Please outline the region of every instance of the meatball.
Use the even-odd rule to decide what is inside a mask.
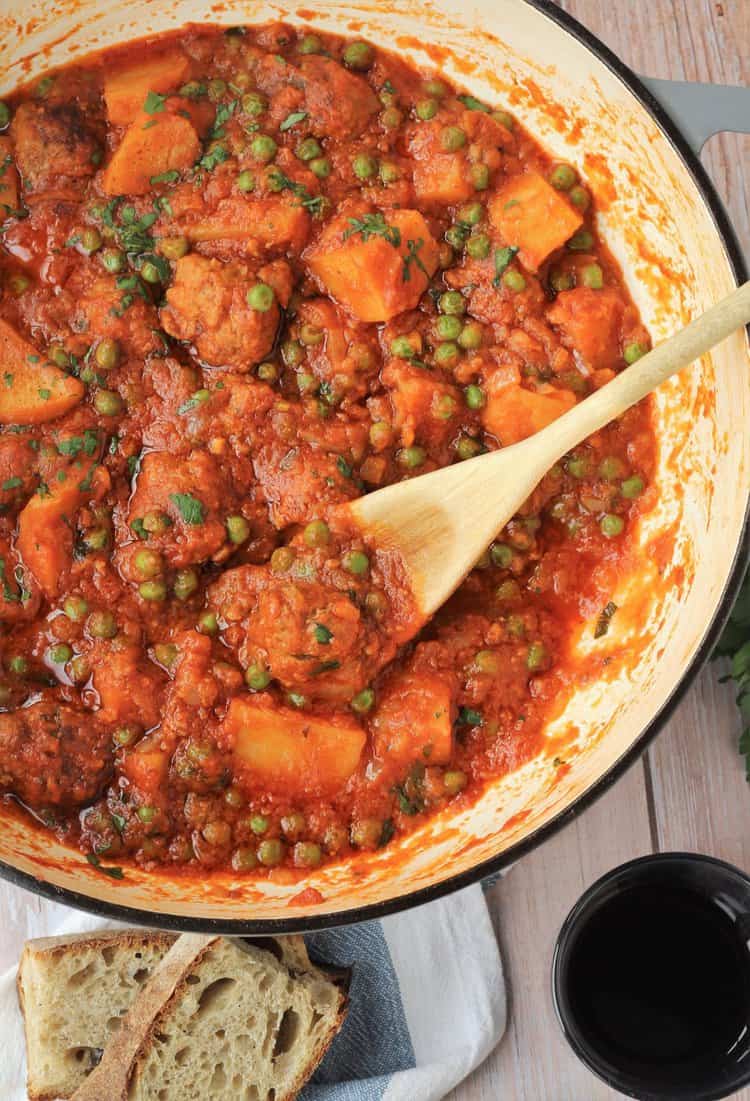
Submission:
[[[18,711],[0,714],[0,787],[16,795],[25,803],[34,808],[49,806],[72,808],[94,800],[110,775],[112,763],[111,735],[97,723],[93,715],[81,713],[70,707],[48,698]]]
[[[300,66],[307,110],[310,117],[314,118],[323,133],[335,132],[343,139],[357,137],[366,127],[370,119],[380,107],[377,98],[363,77],[349,71],[332,59],[321,56],[305,57]]]
[[[268,284],[245,264],[229,263],[192,254],[179,260],[175,267],[175,280],[166,295],[167,304],[161,309],[161,322],[164,329],[175,338],[192,343],[201,359],[208,365],[247,372],[272,351],[280,316],[277,295]]]
[[[260,448],[254,457],[253,464],[255,475],[268,502],[270,518],[276,528],[282,529],[293,523],[302,523],[314,516],[324,514],[328,508],[358,496],[358,491],[352,480],[342,474],[338,457],[303,443],[292,446],[276,440]]]
[[[16,163],[22,175],[26,189],[36,192],[60,186],[61,180],[81,181],[95,173],[99,144],[89,128],[83,111],[78,104],[71,102],[49,105],[27,102],[20,105],[14,117],[10,132],[14,145]]]

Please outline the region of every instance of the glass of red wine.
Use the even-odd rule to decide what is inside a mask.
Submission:
[[[589,888],[569,913],[559,935],[553,959],[553,997],[559,1021],[573,1050],[594,1073],[623,1094],[644,1101],[711,1101],[726,1097],[750,1082],[750,878],[733,866],[700,854],[668,853],[644,857],[613,869]]]

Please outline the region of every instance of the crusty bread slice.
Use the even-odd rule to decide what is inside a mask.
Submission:
[[[28,1071],[27,1090],[32,1101],[50,1101],[54,1098],[70,1098],[100,1060],[103,1050],[139,991],[177,938],[171,934],[142,930],[106,931],[32,940],[26,943],[20,962],[17,980],[19,1001],[24,1018]]]
[[[291,968],[266,949],[240,941],[184,935],[177,941],[140,994],[98,1065],[74,1096],[74,1101],[184,1101],[201,1098],[217,1101],[291,1101],[315,1069],[343,1022],[348,1004],[343,981],[333,981],[320,969],[300,970],[307,957],[297,941],[283,953],[296,964]]]

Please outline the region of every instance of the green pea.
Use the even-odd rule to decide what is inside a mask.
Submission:
[[[510,269],[504,273],[502,277],[503,285],[515,293],[521,293],[526,287],[526,279],[520,272],[514,269]]]
[[[373,689],[368,687],[362,690],[352,698],[350,706],[357,714],[364,714],[370,711],[374,705],[375,701],[375,693]]]
[[[571,457],[566,464],[566,470],[573,478],[581,479],[587,476],[590,471],[590,465],[587,459],[580,457]]]
[[[352,845],[360,849],[375,849],[379,847],[383,833],[383,821],[376,818],[364,818],[352,824],[350,832],[350,837]]]
[[[207,89],[209,98],[215,102],[223,97],[227,90],[227,85],[224,80],[217,78],[213,78],[208,83],[208,87]]]
[[[111,390],[102,389],[97,391],[94,397],[94,406],[97,412],[104,416],[116,416],[122,412],[124,403],[119,394]]]
[[[485,164],[481,164],[477,163],[472,165],[470,171],[470,175],[473,186],[478,191],[485,190],[489,187],[490,175],[489,167]]]
[[[515,126],[515,119],[509,112],[500,109],[492,112],[491,117],[505,127],[507,130],[512,131]]]
[[[152,579],[163,571],[163,560],[161,555],[156,551],[144,548],[139,550],[135,553],[133,561],[135,569],[143,579]]]
[[[605,514],[600,521],[600,531],[608,538],[612,538],[621,534],[624,528],[624,520],[619,516],[615,514]]]
[[[467,237],[467,231],[465,227],[459,225],[455,225],[448,228],[445,233],[445,241],[454,249],[459,250],[463,248]],[[443,266],[449,266],[448,264]]]
[[[391,341],[390,350],[392,355],[401,358],[409,359],[413,358],[415,354],[415,350],[412,345],[407,335],[402,335],[395,338]]]
[[[105,269],[111,273],[119,273],[123,271],[126,265],[126,258],[124,252],[116,248],[108,247],[101,252],[100,256],[100,260]]]
[[[550,273],[550,285],[556,293],[570,289],[576,284],[573,276],[570,272],[566,272],[557,270]]]
[[[143,527],[148,533],[157,535],[163,534],[172,526],[172,522],[169,516],[163,512],[157,511],[152,511],[145,514],[143,518]]]
[[[643,492],[644,486],[643,480],[637,476],[632,476],[621,483],[620,491],[623,497],[627,499],[633,499],[638,497]]]
[[[400,171],[397,165],[390,162],[381,162],[379,170],[379,174],[381,181],[385,184],[393,183],[400,179]]]
[[[244,170],[238,175],[236,183],[239,190],[244,193],[248,193],[253,191],[256,183],[254,174],[248,170]]]
[[[196,100],[207,93],[204,85],[197,81],[189,81],[180,87],[179,91],[179,95],[185,98]]]
[[[252,663],[245,671],[245,681],[248,687],[253,691],[262,691],[269,685],[272,679],[270,672],[262,666],[256,663]]]
[[[479,441],[469,436],[461,436],[456,445],[456,451],[460,460],[466,460],[477,456],[482,453],[483,448]]]
[[[275,549],[271,556],[270,563],[272,571],[276,573],[284,573],[290,569],[296,557],[294,549],[287,546],[283,546]]]
[[[400,464],[408,469],[414,469],[419,467],[424,464],[427,456],[424,447],[414,445],[401,449],[397,454],[397,459]]]
[[[199,577],[195,570],[191,569],[182,569],[177,572],[173,584],[173,591],[176,598],[181,601],[187,600],[197,589],[199,584]]]
[[[321,520],[314,520],[307,524],[304,530],[303,537],[306,544],[310,547],[314,548],[326,546],[329,542],[330,538],[330,530],[328,524]]]
[[[313,137],[308,137],[298,143],[295,152],[297,157],[301,160],[307,162],[322,155],[322,148],[319,142]]]
[[[238,515],[227,516],[226,524],[228,535],[231,542],[235,544],[240,544],[246,541],[249,537],[251,532],[251,528],[249,523],[244,516]]]
[[[374,59],[374,50],[369,44],[361,41],[355,41],[346,46],[342,55],[344,63],[347,67],[360,71],[364,71],[370,68]]]
[[[479,410],[486,404],[486,396],[481,387],[475,384],[471,384],[465,388],[464,392],[467,406],[473,410]]]
[[[152,580],[143,582],[139,586],[139,592],[141,597],[148,602],[163,602],[167,596],[167,591],[166,582],[159,580]]]
[[[466,253],[473,259],[485,259],[490,254],[491,244],[489,237],[485,234],[478,234],[470,237],[466,244]]]
[[[198,628],[201,633],[211,635],[217,633],[218,629],[218,622],[216,614],[212,612],[203,612],[199,618],[198,623]]]
[[[441,80],[436,78],[432,78],[424,82],[423,89],[426,94],[440,99],[447,95],[449,90],[447,85]]]
[[[103,527],[92,528],[83,535],[83,542],[88,551],[94,551],[103,549],[107,544],[109,540],[109,534],[107,529]]]
[[[101,248],[102,242],[102,238],[100,232],[94,228],[86,228],[81,234],[80,240],[81,246],[85,252],[91,254]]]
[[[71,659],[73,655],[73,651],[71,647],[64,643],[60,643],[51,648],[48,652],[48,656],[50,661],[55,664],[64,664]]]
[[[324,179],[330,176],[331,170],[331,165],[327,158],[323,157],[317,157],[310,161],[308,166],[313,174],[320,179]]]
[[[552,171],[549,176],[549,183],[556,189],[562,191],[569,191],[576,184],[578,177],[574,168],[567,164],[558,164]]]
[[[10,672],[16,675],[22,676],[29,670],[28,661],[23,657],[19,655],[15,655],[9,660],[8,667]]]
[[[84,655],[78,655],[70,660],[68,671],[70,677],[73,682],[78,684],[87,681],[91,673],[90,660]]]
[[[297,341],[287,340],[282,344],[281,349],[282,357],[286,366],[293,367],[300,365],[304,357],[304,350],[301,344]]]
[[[253,815],[249,821],[250,829],[257,835],[261,835],[267,831],[270,825],[268,818],[262,815]]]
[[[117,746],[128,747],[134,745],[139,739],[141,733],[138,727],[132,725],[119,728],[113,733],[113,740]]]
[[[265,112],[268,105],[266,98],[261,94],[257,92],[250,92],[243,96],[241,102],[242,110],[252,117],[256,117]]]
[[[267,839],[262,841],[258,847],[257,854],[259,862],[265,866],[271,867],[276,866],[282,863],[285,853],[285,848],[281,840],[277,839]]]
[[[646,354],[648,350],[646,346],[637,342],[633,342],[625,346],[623,353],[623,358],[628,365],[631,365]]]
[[[344,568],[349,572],[355,575],[363,575],[369,570],[369,559],[367,555],[360,551],[352,551],[345,555],[342,561]]]
[[[369,431],[369,438],[370,442],[376,449],[381,450],[390,443],[392,436],[391,426],[387,422],[379,421],[372,424]]]
[[[568,196],[570,200],[579,210],[584,211],[590,206],[591,200],[589,192],[583,186],[574,186],[570,191]]]
[[[95,353],[95,360],[98,367],[105,371],[115,368],[118,364],[120,360],[120,346],[116,340],[109,338],[104,338],[98,343]]]
[[[607,456],[599,463],[599,473],[600,477],[608,481],[620,480],[624,475],[626,468],[624,463],[618,456]]]
[[[459,316],[465,314],[466,305],[463,297],[459,291],[452,290],[442,293],[438,301],[438,309],[443,314]]]
[[[7,128],[10,122],[11,114],[10,109],[5,102],[0,101],[0,130],[3,130]]]
[[[241,872],[253,871],[258,866],[258,859],[255,850],[249,847],[240,847],[233,852],[231,859],[231,865],[234,871]]]
[[[72,595],[66,598],[63,607],[66,616],[73,622],[80,622],[84,619],[88,612],[88,603],[83,597]]]
[[[317,386],[317,381],[314,375],[308,372],[304,372],[297,375],[297,384],[299,391],[303,394],[316,388]]]
[[[568,241],[566,247],[572,251],[587,251],[592,248],[594,241],[593,235],[587,229],[581,229],[574,234]]]
[[[305,34],[299,42],[297,48],[298,52],[302,54],[317,54],[321,52],[323,47],[321,39],[316,34]]]
[[[485,210],[483,203],[476,201],[464,204],[458,211],[457,216],[458,220],[463,224],[474,227],[479,224],[484,216]]]
[[[273,289],[265,283],[258,283],[248,290],[246,297],[247,304],[255,311],[264,313],[269,311],[275,303],[275,297]]]
[[[455,795],[461,792],[467,786],[468,780],[466,773],[460,770],[447,770],[443,776],[443,784],[446,791],[449,795]]]
[[[273,363],[269,362],[264,362],[259,365],[257,369],[257,374],[258,378],[265,382],[273,382],[278,379],[279,373],[277,366]]]
[[[520,586],[517,581],[510,579],[501,583],[495,591],[495,596],[498,601],[502,602],[506,602],[518,599],[521,594]]]
[[[319,844],[311,842],[298,842],[294,845],[293,854],[293,859],[295,866],[306,868],[317,867],[320,863],[322,859],[322,851]]]
[[[306,346],[316,346],[322,343],[324,336],[323,330],[316,326],[308,323],[304,323],[300,326],[299,335],[300,341]]]
[[[453,340],[457,339],[463,329],[463,324],[459,317],[454,315],[446,314],[438,317],[435,325],[437,334],[441,340]]]
[[[70,357],[63,347],[58,345],[56,346],[51,346],[48,351],[49,358],[53,363],[62,368],[67,368],[70,364]]]
[[[545,646],[539,642],[535,642],[528,647],[526,664],[528,670],[533,672],[538,670],[547,662],[547,652]]]
[[[461,149],[466,143],[467,138],[464,130],[458,126],[452,125],[443,128],[440,134],[440,142],[443,149],[448,152],[455,152]]]
[[[604,282],[604,278],[602,268],[597,264],[589,264],[584,267],[581,274],[583,285],[591,289],[602,289]]]
[[[157,643],[154,647],[154,655],[157,661],[167,669],[171,669],[177,659],[179,652],[178,647],[173,643]]]
[[[502,568],[508,568],[513,560],[514,553],[511,547],[503,543],[494,543],[490,549],[490,557],[493,564]]]
[[[434,356],[435,363],[442,367],[450,369],[456,366],[459,362],[461,353],[457,344],[453,342],[444,342],[435,347]]]
[[[418,118],[423,121],[428,121],[435,117],[439,108],[439,104],[435,98],[428,98],[417,101],[415,108],[415,112]]]
[[[250,149],[252,156],[263,163],[268,163],[275,157],[278,147],[276,141],[268,135],[258,134],[252,141],[250,145]]]
[[[87,624],[88,633],[95,638],[112,638],[116,635],[118,630],[114,615],[108,611],[93,611],[89,617]]]
[[[460,347],[466,350],[475,350],[481,347],[483,340],[483,331],[481,325],[476,322],[468,322],[462,329],[458,339],[458,343]]]
[[[161,275],[158,267],[151,261],[147,261],[140,267],[140,274],[144,281],[152,285],[157,284],[161,282]]]
[[[373,157],[367,154],[359,154],[352,160],[352,167],[355,175],[358,179],[365,180],[369,179],[375,176],[377,172],[378,166],[377,160]]]

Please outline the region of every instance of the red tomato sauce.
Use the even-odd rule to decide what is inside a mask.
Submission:
[[[583,675],[570,640],[591,617],[600,636],[616,611],[608,596],[632,546],[634,520],[653,502],[655,447],[648,402],[627,413],[554,467],[451,600],[415,637],[415,611],[398,563],[348,526],[340,507],[363,493],[513,443],[537,431],[644,353],[650,342],[613,259],[597,234],[591,194],[573,166],[553,163],[516,118],[369,44],[277,25],[248,29],[199,28],[117,49],[47,75],[0,106],[0,791],[96,862],[254,873],[282,865],[304,869],[383,845],[456,799],[465,800],[539,751],[545,728]]]

